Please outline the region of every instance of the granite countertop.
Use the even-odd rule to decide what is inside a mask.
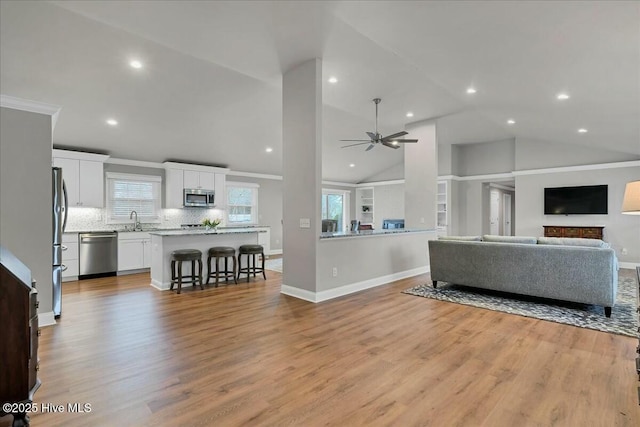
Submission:
[[[267,231],[263,230],[258,230],[254,228],[248,227],[242,228],[227,228],[214,230],[196,229],[165,230],[161,230],[151,231],[149,233],[154,235],[165,236],[175,236],[198,235],[232,234],[251,233],[263,233]]]
[[[343,238],[349,238],[367,236],[378,236],[394,234],[415,233],[436,232],[436,229],[382,229],[378,230],[364,230],[353,232],[325,232],[320,235],[320,239]]]

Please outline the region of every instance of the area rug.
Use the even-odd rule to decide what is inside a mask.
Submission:
[[[585,304],[566,302],[530,297],[474,288],[442,282],[438,282],[438,288],[434,289],[430,283],[404,290],[402,293],[461,304],[560,323],[633,337],[637,337],[636,290],[636,281],[632,278],[620,276],[616,303],[612,310],[611,318],[605,317],[603,307]]]
[[[269,259],[265,260],[265,269],[275,271],[282,273],[282,258],[277,258],[275,259]]]

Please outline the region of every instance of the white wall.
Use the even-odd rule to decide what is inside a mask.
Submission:
[[[610,243],[617,253],[620,262],[636,263],[640,264],[640,216],[628,215],[621,214],[621,207],[626,183],[640,178],[640,167],[626,167],[624,168],[591,170],[516,176],[516,233],[522,235],[540,236],[543,232],[543,225],[566,225],[585,226],[598,225],[605,226],[604,239]],[[609,202],[607,215],[572,215],[568,216],[544,215],[544,187],[576,186],[585,185],[604,185],[608,185],[608,192]],[[628,254],[622,254],[623,247],[627,249]]]
[[[374,229],[382,229],[383,219],[404,219],[405,212],[404,195],[404,184],[391,184],[389,185],[378,185],[374,186],[374,218],[375,220]]]
[[[28,267],[37,283],[39,306],[38,311],[40,315],[47,313],[47,318],[40,321],[53,322],[52,303],[52,212],[52,118],[48,115],[16,110],[8,108],[0,108],[0,244],[8,249]]]

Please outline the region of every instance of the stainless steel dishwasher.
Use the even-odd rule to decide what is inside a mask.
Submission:
[[[84,279],[94,277],[116,275],[117,271],[117,232],[93,232],[89,233],[79,233],[79,279]]]

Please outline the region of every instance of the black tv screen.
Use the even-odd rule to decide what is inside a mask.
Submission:
[[[544,215],[550,215],[589,214],[608,214],[608,185],[597,185],[595,186],[544,188]]]

